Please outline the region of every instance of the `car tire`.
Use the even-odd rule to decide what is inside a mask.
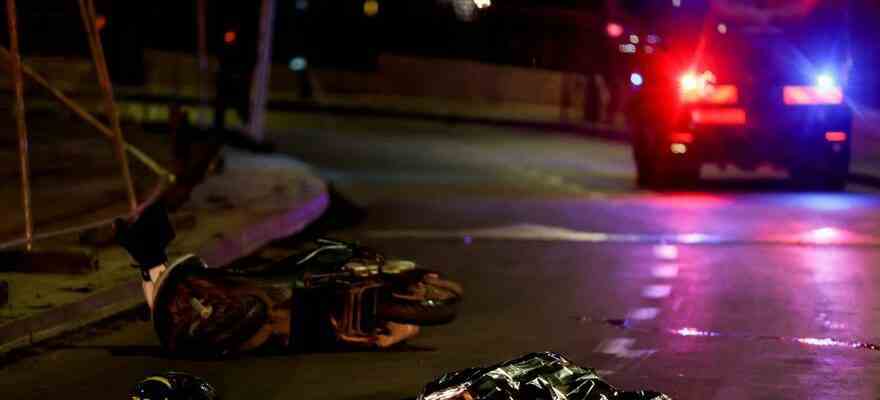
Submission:
[[[650,189],[655,180],[654,175],[656,165],[654,147],[652,144],[652,138],[650,133],[646,131],[643,127],[639,126],[635,130],[633,137],[632,149],[633,153],[633,157],[636,167],[636,186],[643,189]]]
[[[802,167],[796,168],[791,171],[791,177],[797,187],[802,190],[813,191],[828,191],[835,192],[844,190],[847,184],[848,168],[839,166],[832,169],[824,169],[820,170],[815,168]]]
[[[663,148],[666,142],[658,139],[658,135],[654,132],[642,128],[637,130],[633,146],[633,155],[636,166],[636,183],[639,188],[662,190],[692,187],[699,179],[700,175],[700,166],[699,162],[690,157],[677,156],[670,153],[667,149]]]
[[[652,166],[643,158],[635,156],[636,172],[636,183],[637,187],[643,189],[650,188],[651,182],[653,181],[652,174]]]
[[[660,156],[655,162],[654,170],[650,187],[656,190],[665,190],[684,189],[693,187],[699,179],[700,174],[699,165],[689,160],[673,160]]]

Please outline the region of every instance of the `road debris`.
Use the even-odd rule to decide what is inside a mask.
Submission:
[[[156,400],[160,399],[169,400],[183,399],[190,400],[214,400],[218,399],[217,392],[213,386],[205,380],[199,377],[185,373],[177,372],[166,372],[166,373],[151,375],[146,377],[137,383],[130,393],[129,398],[133,400]]]
[[[621,391],[602,380],[593,369],[579,367],[559,354],[551,352],[530,353],[519,358],[491,366],[467,369],[447,374],[428,384],[419,395],[418,400],[532,400],[543,399],[568,400],[672,400],[668,395],[651,391]]]

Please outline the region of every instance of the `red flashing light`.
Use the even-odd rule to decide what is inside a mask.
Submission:
[[[738,101],[738,88],[734,85],[715,85],[716,77],[711,71],[707,70],[700,74],[689,72],[682,75],[679,80],[680,92],[680,98],[683,103],[729,104],[736,104]]]
[[[681,87],[682,92],[687,93],[695,92],[700,91],[704,88],[706,82],[699,76],[695,74],[691,73],[686,73],[680,77],[679,83]]]
[[[716,85],[718,86],[706,85],[701,88],[696,88],[689,90],[685,89],[684,79],[682,85],[681,98],[684,103],[726,104],[736,104],[738,101],[738,88],[734,85]]]
[[[689,144],[693,142],[693,134],[689,132],[673,132],[670,136],[670,141],[676,143]]]
[[[718,85],[711,88],[703,97],[703,101],[713,104],[734,104],[738,102],[738,88],[734,85]]]
[[[783,100],[786,105],[806,105],[839,104],[843,103],[843,95],[841,87],[835,87],[823,88],[811,86],[785,86],[783,89]]]
[[[617,23],[611,22],[606,25],[606,31],[609,36],[613,38],[614,38],[618,37],[622,35],[624,30],[622,26]]]
[[[843,142],[847,140],[847,135],[845,132],[839,131],[830,131],[825,133],[825,139],[830,142]]]
[[[744,125],[746,122],[746,115],[745,110],[738,108],[719,108],[717,109],[697,109],[691,111],[691,118],[694,123],[706,125]]]

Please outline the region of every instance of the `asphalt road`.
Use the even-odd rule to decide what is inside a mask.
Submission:
[[[880,342],[880,234],[880,200],[870,188],[851,186],[846,194],[799,193],[769,173],[748,181],[740,173],[726,179],[709,179],[692,192],[658,193],[635,190],[628,147],[615,142],[551,132],[529,132],[505,128],[362,118],[292,115],[273,136],[282,150],[316,165],[340,190],[369,211],[364,223],[335,234],[360,240],[397,257],[410,258],[461,280],[469,291],[459,319],[450,325],[425,329],[419,337],[399,349],[379,352],[319,353],[290,356],[249,356],[223,361],[170,360],[158,356],[157,344],[148,322],[124,320],[54,343],[0,371],[0,391],[15,399],[73,398],[120,399],[137,379],[150,371],[182,370],[206,377],[229,399],[404,399],[414,397],[423,384],[444,372],[504,360],[527,352],[553,350],[600,371],[611,383],[624,388],[653,388],[683,399],[880,399],[880,353],[870,346]]]

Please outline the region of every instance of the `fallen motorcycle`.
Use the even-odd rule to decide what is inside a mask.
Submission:
[[[187,256],[172,264],[157,282],[153,316],[154,326],[163,346],[174,354],[221,355],[254,349],[268,345],[296,351],[310,351],[342,346],[387,347],[418,334],[418,327],[448,323],[454,319],[463,292],[458,284],[441,278],[436,273],[416,267],[414,262],[395,260],[385,261],[382,256],[368,249],[348,243],[321,239],[318,248],[304,256],[296,256],[257,270],[233,270],[209,269],[197,256]]]
[[[185,256],[170,264],[152,283],[152,318],[155,330],[162,345],[170,354],[194,356],[221,356],[257,349],[271,348],[283,351],[312,351],[343,347],[380,348],[392,346],[416,335],[420,327],[449,323],[455,318],[463,293],[459,284],[443,278],[436,272],[421,268],[411,261],[389,260],[374,250],[352,243],[318,238],[310,248],[276,262],[248,269],[226,269],[210,268],[196,255]],[[146,211],[132,224],[118,224],[123,246],[134,254],[150,239],[151,232],[159,232],[161,246],[146,244],[151,253],[170,242],[166,213],[152,209]]]

